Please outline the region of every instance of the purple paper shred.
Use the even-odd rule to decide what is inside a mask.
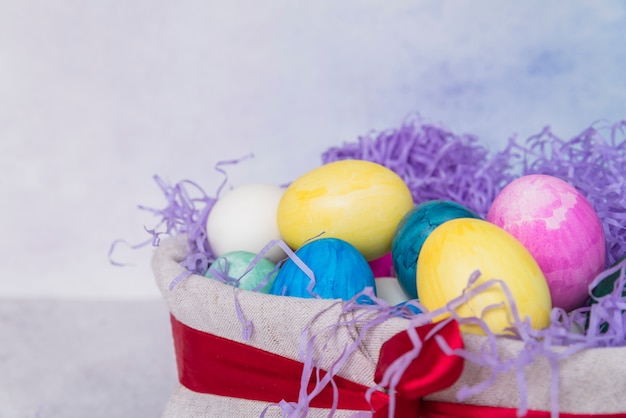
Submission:
[[[596,300],[595,304],[575,310],[569,314],[559,309],[553,309],[550,327],[538,330],[533,329],[528,321],[520,318],[513,298],[505,282],[493,279],[475,286],[481,272],[476,272],[469,278],[467,289],[443,308],[430,312],[418,302],[412,301],[424,313],[416,314],[405,310],[403,317],[410,319],[409,336],[413,342],[413,349],[406,353],[389,366],[380,384],[373,386],[367,392],[366,397],[369,401],[373,392],[388,387],[390,396],[389,417],[393,417],[395,405],[395,388],[408,365],[418,357],[422,343],[412,328],[429,323],[443,314],[450,315],[438,325],[442,327],[448,321],[455,320],[462,324],[479,325],[486,335],[481,351],[476,353],[463,349],[451,350],[443,338],[434,337],[444,352],[459,356],[490,371],[490,375],[483,381],[461,388],[457,395],[459,402],[478,394],[493,385],[500,374],[511,372],[515,374],[520,396],[519,417],[527,413],[528,391],[526,384],[526,367],[540,358],[546,358],[550,365],[552,374],[551,387],[551,417],[559,417],[559,361],[583,350],[600,347],[626,346],[625,324],[626,320],[626,302],[622,294],[626,281],[626,259],[604,273],[597,277],[589,286],[590,291],[608,274],[619,272],[613,292]],[[343,314],[338,322],[314,335],[309,332],[315,321],[315,317],[301,335],[300,360],[305,364],[301,389],[306,389],[310,376],[318,376],[324,356],[331,356],[332,364],[323,379],[318,378],[312,392],[302,392],[297,402],[280,402],[271,406],[278,406],[285,417],[294,417],[306,416],[311,399],[332,381],[352,354],[357,350],[372,328],[400,314],[397,308],[375,297],[370,287],[348,302],[342,304]],[[455,309],[477,295],[492,287],[499,287],[504,292],[513,317],[513,323],[508,336],[495,336],[481,318],[460,318]],[[517,358],[503,358],[498,354],[497,341],[503,338],[514,338],[523,342],[523,348]],[[331,342],[340,330],[346,330],[355,337],[340,354],[327,350],[327,343],[317,340],[323,338]],[[355,301],[365,294],[376,303],[372,305],[359,305]],[[485,309],[483,313],[499,306],[495,305]],[[602,328],[602,323],[608,323],[608,328]]]
[[[155,237],[146,241],[142,242],[138,244],[132,244],[127,241],[123,239],[118,239],[113,241],[109,249],[108,256],[109,261],[112,265],[120,267],[129,266],[133,264],[119,261],[113,256],[116,249],[119,245],[124,245],[130,249],[135,250],[143,247],[151,243],[158,245],[158,235],[155,233]],[[144,230],[148,231],[147,229]]]
[[[236,313],[239,321],[242,326],[242,339],[247,342],[251,337],[254,330],[254,326],[252,320],[247,319],[244,314],[242,309],[238,298],[236,292],[234,295],[234,301]]]
[[[161,209],[153,208],[140,205],[139,209],[150,212],[161,219],[155,228],[145,230],[153,236],[153,245],[158,246],[160,234],[170,235],[183,234],[187,236],[189,250],[186,259],[180,264],[191,272],[203,275],[216,257],[208,242],[206,227],[207,218],[213,206],[216,202],[221,192],[228,183],[228,175],[222,166],[236,164],[254,156],[250,154],[238,159],[221,161],[216,164],[215,170],[221,173],[224,178],[217,191],[215,197],[208,196],[201,186],[191,180],[183,180],[171,186],[156,174],[153,178],[162,191],[167,202],[166,206]],[[164,231],[156,232],[160,229]]]
[[[189,180],[184,180],[171,186],[158,176],[154,175],[154,180],[161,189],[168,204],[162,209],[153,208],[140,205],[139,209],[150,212],[162,220],[152,229],[146,231],[154,237],[157,246],[159,236],[163,234],[169,235],[186,234],[188,242],[189,251],[186,258],[181,265],[193,273],[204,274],[210,263],[214,261],[215,257],[208,243],[206,231],[206,221],[209,213],[217,198],[209,197],[199,185]],[[157,232],[160,228],[165,230]]]
[[[322,154],[322,164],[348,159],[363,159],[381,164],[397,173],[408,185],[416,204],[435,199],[452,200],[485,217],[492,201],[502,188],[520,175],[533,174],[546,174],[561,178],[574,186],[590,201],[602,222],[607,242],[607,266],[612,264],[626,253],[626,135],[626,120],[612,125],[595,124],[569,140],[560,139],[547,127],[521,144],[515,138],[511,138],[507,147],[491,155],[475,136],[455,134],[442,127],[424,123],[417,116],[409,119],[399,128],[359,137],[357,142],[345,143],[339,147],[332,147]]]
[[[568,141],[557,137],[547,126],[542,132],[529,138],[524,146],[511,141],[509,145],[511,155],[517,154],[517,165],[521,166],[523,174],[547,174],[563,179],[579,190],[592,205],[602,222],[607,242],[607,266],[613,264],[626,253],[626,120],[612,125],[596,123]]]
[[[322,389],[331,385],[336,394],[336,386],[334,379],[342,369],[353,353],[359,350],[364,340],[372,328],[398,315],[406,315],[406,317],[416,317],[415,314],[404,308],[400,309],[390,305],[375,296],[372,288],[368,287],[347,302],[338,301],[323,311],[316,313],[309,326],[304,329],[301,334],[299,356],[304,365],[300,388],[299,399],[295,402],[282,401],[267,407],[264,412],[273,407],[279,407],[283,417],[293,418],[307,416],[310,402]],[[318,334],[312,334],[311,328],[318,318],[325,314],[327,310],[335,309],[338,305],[342,307],[342,315],[337,322],[324,329],[320,330]],[[329,346],[346,328],[352,337],[350,343],[339,353],[332,351]],[[322,364],[326,358],[331,358],[331,365],[326,369],[327,373],[321,378]],[[357,300],[362,297],[368,297],[376,303],[372,305],[357,304]],[[307,392],[308,383],[313,375],[317,384],[311,391]],[[333,415],[337,409],[335,396],[335,404],[330,408],[329,416]],[[370,397],[374,389],[367,393]],[[415,339],[418,345],[419,340]]]
[[[412,193],[413,199],[416,204],[435,199],[451,200],[463,205],[484,217],[497,193],[507,184],[514,179],[508,150],[490,156],[488,149],[478,143],[478,138],[472,135],[457,135],[442,127],[424,123],[417,116],[409,119],[399,128],[359,137],[357,143],[346,143],[342,146],[330,148],[322,154],[322,164],[348,159],[362,159],[378,163],[392,170],[405,181]]]

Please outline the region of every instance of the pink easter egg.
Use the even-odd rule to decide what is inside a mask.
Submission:
[[[374,277],[385,277],[394,276],[394,271],[391,251],[381,257],[368,262],[374,274]]]
[[[606,244],[601,222],[588,200],[570,184],[553,176],[534,174],[521,177],[508,184],[495,198],[485,219],[510,233],[524,245],[535,259],[543,272],[549,287],[554,307],[559,307],[569,311],[583,305],[589,295],[588,284],[604,269],[606,257]]]

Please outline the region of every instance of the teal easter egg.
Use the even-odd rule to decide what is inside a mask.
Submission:
[[[392,258],[395,271],[399,282],[410,298],[414,299],[418,298],[416,279],[417,260],[424,242],[433,230],[446,221],[459,218],[481,218],[476,213],[461,205],[450,201],[440,200],[432,200],[418,205],[409,211],[401,220],[397,227],[392,244]]]
[[[257,254],[246,251],[233,251],[225,254],[216,260],[205,274],[206,277],[217,279],[245,290],[254,290],[261,293],[269,293],[269,292],[277,274],[276,265],[268,259],[261,258],[253,264]]]
[[[367,261],[355,247],[347,242],[336,238],[322,238],[310,242],[304,245],[295,252],[298,258],[315,274],[315,284],[311,290],[308,289],[311,279],[293,259],[289,258],[280,269],[270,291],[271,294],[306,298],[314,298],[316,294],[325,299],[338,299],[349,300],[362,291],[367,287],[372,287],[375,293],[374,275]],[[371,299],[361,296],[356,302],[363,303],[372,303]]]

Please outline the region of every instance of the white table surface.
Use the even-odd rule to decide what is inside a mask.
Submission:
[[[0,418],[103,417],[159,417],[177,379],[167,310],[161,301],[88,301],[0,299]]]

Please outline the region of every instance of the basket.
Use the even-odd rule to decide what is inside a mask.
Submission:
[[[163,413],[163,417],[206,417],[305,416],[314,417],[383,416],[460,417],[503,416],[626,416],[626,347],[612,347],[583,350],[555,362],[540,355],[523,369],[497,373],[488,366],[461,359],[450,353],[437,353],[443,360],[462,365],[457,377],[454,370],[433,379],[445,380],[435,392],[419,393],[416,399],[405,399],[403,394],[379,390],[375,378],[383,344],[396,336],[406,336],[412,322],[402,317],[390,317],[364,330],[350,318],[363,314],[365,319],[369,314],[359,309],[345,311],[346,301],[306,299],[261,294],[239,289],[193,273],[172,287],[174,280],[186,272],[180,265],[187,255],[187,241],[184,235],[165,238],[154,252],[153,265],[156,280],[171,314],[173,335],[180,381],[170,398]],[[315,376],[316,371],[307,369],[302,357],[313,356],[324,371],[335,367],[337,358],[355,343],[357,348],[350,352],[320,398],[320,402],[311,401],[311,389],[307,372]],[[495,348],[489,337],[457,333],[466,352],[477,354]],[[496,337],[495,346],[499,359],[514,359],[520,355],[524,343],[508,337]],[[429,368],[434,362],[419,355],[412,363],[418,369]],[[481,387],[478,392],[460,401],[458,395],[465,389]],[[270,367],[277,359],[282,366],[277,369]],[[209,371],[201,375],[205,360]],[[267,382],[257,380],[267,373]],[[316,335],[315,339],[304,339],[305,335]],[[217,363],[221,364],[218,369],[210,369]]]
[[[609,267],[588,286],[596,304],[572,315],[554,308],[549,329],[532,334],[519,321],[514,324],[519,337],[463,334],[463,320],[454,316],[453,306],[444,320],[433,312],[418,314],[387,305],[358,305],[350,301],[275,296],[243,290],[200,275],[215,258],[202,229],[216,198],[208,197],[196,183],[185,181],[171,187],[155,176],[169,203],[164,210],[143,208],[162,216],[168,238],[160,240],[161,231],[151,230],[157,245],[152,262],[155,278],[170,312],[179,381],[164,410],[163,417],[371,417],[626,417],[626,265],[626,238],[623,169],[626,158],[626,120],[601,129],[609,134],[608,140],[593,126],[568,141],[559,139],[547,128],[521,145],[512,139],[506,149],[491,156],[471,135],[458,136],[437,126],[424,124],[419,120],[408,120],[403,126],[333,148],[322,154],[323,163],[346,159],[362,159],[377,162],[401,174],[411,190],[415,203],[436,199],[452,199],[483,215],[502,186],[521,174],[544,173],[566,179],[588,197],[603,223]],[[201,191],[201,198],[192,197],[186,187]],[[607,283],[603,278],[619,273],[619,280]],[[602,295],[594,293],[602,283]]]

